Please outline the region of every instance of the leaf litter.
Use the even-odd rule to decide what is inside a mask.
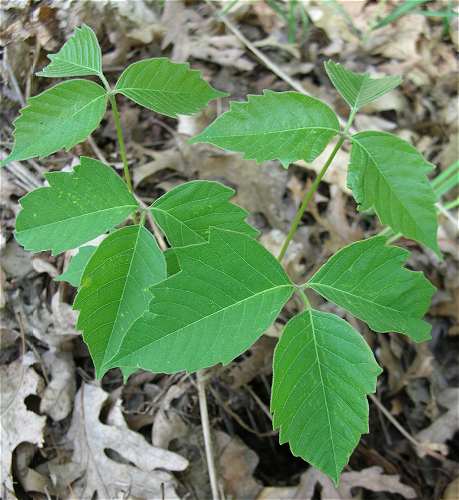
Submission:
[[[100,498],[128,495],[154,499],[166,491],[166,498],[201,498],[210,495],[195,389],[189,378],[135,373],[124,387],[118,370],[106,374],[100,387],[93,385],[93,374],[87,351],[75,327],[76,314],[71,307],[75,291],[68,284],[51,281],[64,268],[64,257],[25,255],[11,237],[18,199],[32,185],[41,185],[43,171],[67,169],[75,158],[59,153],[45,162],[23,162],[23,167],[2,172],[2,283],[1,351],[2,403],[12,400],[11,407],[1,418],[7,446],[2,446],[2,482],[9,495],[23,493],[88,498],[96,491]],[[351,498],[372,493],[378,498],[455,498],[459,466],[457,396],[459,381],[457,335],[457,302],[459,295],[457,244],[457,227],[442,216],[440,220],[440,245],[446,256],[442,263],[415,245],[410,265],[425,272],[438,289],[428,319],[433,325],[433,341],[421,348],[403,340],[371,335],[361,323],[354,325],[369,338],[385,374],[378,389],[378,398],[408,433],[434,453],[421,455],[375,406],[370,413],[371,434],[363,438],[337,491],[320,473],[295,460],[278,444],[265,409],[269,405],[270,361],[279,331],[300,306],[291,300],[274,326],[251,350],[226,367],[213,369],[208,396],[222,489],[237,498]],[[294,24],[280,14],[285,2],[235,2],[227,18],[279,68],[298,79],[307,92],[345,109],[323,73],[321,61],[331,56],[353,70],[405,76],[401,88],[362,112],[356,128],[378,128],[410,139],[438,167],[435,176],[457,160],[457,38],[454,17],[447,32],[443,20],[411,12],[376,30],[371,27],[397,7],[397,2],[344,1],[326,2],[312,0],[303,4],[309,24],[304,28],[298,6]],[[135,8],[107,1],[68,5],[52,1],[47,6],[8,1],[1,6],[5,19],[1,45],[7,46],[2,133],[11,138],[10,122],[23,98],[45,88],[43,82],[31,76],[44,65],[46,53],[57,49],[77,24],[88,22],[103,39],[104,67],[115,72],[128,61],[165,54],[177,60],[188,59],[215,84],[239,100],[264,88],[291,90],[287,83],[260,62],[245,43],[222,23],[205,3],[166,2],[163,10],[146,1],[135,2]],[[321,158],[310,164],[299,162],[285,172],[276,161],[260,165],[206,145],[188,146],[186,138],[199,132],[228,106],[225,100],[199,116],[180,118],[178,126],[167,118],[155,123],[150,113],[134,113],[127,103],[122,103],[132,142],[128,152],[136,186],[146,203],[188,179],[218,180],[237,190],[234,201],[255,215],[250,222],[263,232],[261,242],[276,254],[305,187],[321,167]],[[290,274],[303,283],[335,249],[380,230],[371,214],[357,214],[346,184],[347,152],[343,151],[323,182],[287,256]],[[110,120],[93,136],[98,149],[109,163],[118,161]],[[94,156],[91,144],[83,143],[74,152]],[[443,10],[444,2],[432,1],[428,10]],[[453,201],[457,192],[448,193],[442,202]]]

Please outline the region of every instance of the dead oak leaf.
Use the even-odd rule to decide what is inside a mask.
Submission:
[[[20,361],[16,361],[8,365],[0,366],[0,377],[2,381],[0,393],[1,397],[1,424],[2,456],[1,464],[2,482],[7,489],[12,490],[13,486],[10,472],[13,452],[20,443],[26,442],[41,446],[43,442],[43,434],[46,418],[28,410],[24,401],[27,396],[35,395],[41,390],[42,379],[32,368],[22,365]]]
[[[65,441],[73,447],[71,462],[62,465],[55,461],[48,463],[49,471],[56,479],[56,493],[65,491],[71,483],[75,498],[83,499],[92,498],[96,492],[99,498],[117,498],[124,495],[143,498],[160,498],[162,494],[167,498],[177,498],[174,488],[173,477],[168,471],[182,471],[188,466],[188,461],[179,455],[150,445],[143,436],[129,429],[122,415],[120,405],[115,405],[110,414],[110,421],[116,425],[107,425],[101,422],[99,418],[103,406],[109,395],[99,387],[84,383],[76,396],[72,422]]]

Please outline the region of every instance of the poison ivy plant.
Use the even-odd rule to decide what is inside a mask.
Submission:
[[[380,368],[360,333],[338,316],[312,309],[306,294],[314,291],[366,323],[374,332],[398,332],[418,342],[430,339],[430,325],[423,319],[435,289],[422,274],[404,268],[410,252],[388,243],[403,234],[438,252],[435,200],[456,183],[449,170],[432,186],[426,177],[432,166],[412,146],[394,135],[373,131],[349,133],[356,111],[394,88],[401,80],[397,77],[370,78],[329,61],[325,66],[332,82],[350,107],[348,123],[341,129],[335,112],[321,101],[295,92],[266,92],[235,104],[191,142],[205,142],[239,152],[256,161],[279,160],[285,168],[294,161],[316,159],[334,138],[335,146],[303,199],[277,259],[257,241],[258,231],[247,222],[248,213],[230,201],[235,191],[217,182],[198,180],[179,185],[143,209],[133,193],[127,154],[116,99],[118,93],[143,106],[170,117],[197,111],[225,93],[212,89],[197,72],[165,58],[151,59],[130,64],[112,89],[102,71],[100,47],[92,30],[85,25],[72,36],[39,75],[48,77],[97,76],[104,86],[82,79],[63,82],[30,99],[15,123],[15,145],[5,163],[50,154],[83,141],[101,121],[108,99],[112,108],[125,180],[104,163],[83,156],[71,172],[52,172],[45,175],[48,184],[23,197],[16,223],[16,240],[33,253],[50,249],[54,255],[72,249],[80,248],[59,280],[79,287],[73,307],[79,311],[78,329],[82,330],[99,378],[110,368],[121,367],[125,378],[139,367],[154,372],[194,371],[233,360],[256,341],[276,318],[293,293],[298,293],[306,306],[288,322],[274,354],[272,406],[274,428],[279,429],[281,443],[289,442],[292,452],[319,468],[336,482],[362,434],[368,431],[368,394],[374,393]],[[345,140],[353,145],[347,181],[361,210],[374,209],[381,222],[388,225],[383,235],[350,244],[336,253],[303,285],[294,285],[282,267],[282,259],[324,175]],[[155,233],[162,232],[170,246],[160,248],[146,225],[147,219]],[[106,235],[99,246],[81,246],[102,235]]]

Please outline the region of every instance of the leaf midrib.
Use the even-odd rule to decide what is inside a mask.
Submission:
[[[317,282],[308,282],[308,285],[313,288],[315,287],[318,288],[322,287],[330,289],[350,296],[356,299],[363,301],[380,308],[389,310],[390,312],[399,314],[404,312],[393,308],[373,301],[367,298],[362,296],[356,295],[348,291],[328,285],[323,283]]]
[[[330,127],[310,126],[301,127],[265,132],[261,132],[247,133],[227,135],[204,135],[201,139],[207,139],[205,138],[212,139],[225,138],[242,137],[246,137],[264,135],[269,135],[285,133],[300,131],[305,130],[305,131],[314,130],[324,130],[331,131],[337,133],[340,131],[338,129],[334,129]]]
[[[90,212],[76,216],[66,218],[56,221],[44,224],[36,225],[34,227],[16,231],[19,233],[25,233],[46,227],[64,223],[64,222],[68,222],[75,219],[78,219],[93,215],[99,214],[103,212],[110,211],[116,209],[132,208],[133,210],[137,208],[137,205],[120,205],[92,212]]]
[[[134,244],[132,248],[132,252],[130,261],[128,269],[126,273],[125,279],[122,291],[119,300],[118,305],[109,336],[106,346],[104,350],[104,354],[101,365],[101,369],[102,371],[104,366],[108,361],[106,358],[108,350],[110,346],[112,337],[115,330],[115,326],[118,322],[118,318],[122,303],[124,302],[126,287],[129,280],[130,275],[132,266],[135,258],[137,247],[142,229],[142,226],[138,226],[137,235]],[[124,333],[126,334],[129,329],[129,326]],[[122,342],[122,338],[120,344],[120,346]]]
[[[80,64],[67,60],[62,57],[57,57],[57,56],[53,58],[52,63],[56,61],[61,61],[65,63],[75,67],[80,68],[91,71],[98,75],[100,74],[101,70],[101,68],[97,69],[87,66]],[[50,74],[52,69],[51,67],[48,71],[46,68],[40,72],[43,74],[50,72]],[[57,71],[59,70],[55,70],[53,71]]]
[[[244,298],[240,300],[218,310],[212,313],[202,317],[176,330],[165,335],[160,338],[153,341],[133,351],[119,359],[117,361],[121,362],[121,360],[132,355],[142,351],[148,348],[158,342],[162,341],[167,338],[174,335],[179,334],[184,330],[200,322],[208,319],[216,315],[226,311],[258,296],[269,292],[279,290],[285,288],[289,288],[294,289],[294,286],[290,284],[280,285],[266,289]]]
[[[339,477],[338,464],[336,454],[335,446],[333,437],[331,420],[330,415],[327,398],[325,390],[325,383],[322,374],[322,364],[319,356],[318,349],[318,342],[316,338],[313,316],[311,310],[309,314],[310,315],[311,329],[316,357],[316,360],[321,384],[327,417],[328,423],[329,433],[331,444],[335,469],[336,477]]]

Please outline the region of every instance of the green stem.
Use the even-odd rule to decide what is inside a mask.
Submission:
[[[312,308],[309,300],[306,294],[302,288],[301,287],[297,287],[297,291],[304,303],[306,309],[308,310]]]
[[[119,145],[120,155],[122,160],[123,166],[124,176],[130,192],[133,192],[133,187],[128,165],[126,150],[120,116],[116,102],[116,98],[113,94],[109,94],[109,98],[112,109],[117,135]]]
[[[341,134],[340,138],[308,191],[305,195],[301,204],[293,220],[289,231],[278,256],[278,261],[281,262],[286,252],[290,242],[294,236],[311,199],[317,190],[320,183],[348,134],[350,128],[356,113],[358,109],[352,109],[344,129]]]
[[[335,146],[333,150],[319,173],[316,177],[311,187],[306,194],[292,222],[290,229],[284,242],[278,257],[278,262],[282,261],[290,242],[295,234],[308,205],[317,189],[322,179],[344,141],[344,137],[341,137]]]

